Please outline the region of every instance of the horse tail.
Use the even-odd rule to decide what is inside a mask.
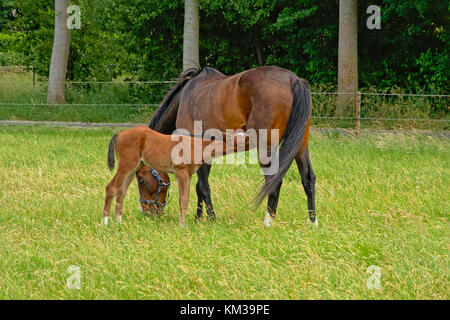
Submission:
[[[114,134],[116,135],[113,135],[110,141],[108,150],[107,161],[108,168],[109,168],[111,172],[114,169],[115,161],[114,153],[115,149],[116,142],[117,140],[118,134]]]
[[[266,177],[265,183],[256,197],[255,202],[256,206],[259,206],[266,196],[274,192],[288,170],[293,160],[297,154],[303,140],[305,131],[310,117],[311,109],[311,96],[309,84],[306,80],[301,79],[297,79],[291,83],[291,88],[293,95],[293,102],[286,128],[281,141],[281,145],[279,149],[279,170],[274,174]]]
[[[160,106],[156,111],[149,124],[149,128],[164,134],[171,134],[176,128],[176,122],[177,114],[179,106],[180,94],[182,90],[185,86],[190,80],[198,75],[202,70],[199,66],[185,70],[179,77],[177,83],[168,93],[164,99]]]

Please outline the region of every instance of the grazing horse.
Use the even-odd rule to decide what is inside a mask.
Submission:
[[[204,140],[188,136],[176,135],[167,135],[159,133],[147,127],[137,127],[117,133],[112,137],[109,144],[107,161],[108,167],[112,171],[115,163],[114,150],[118,160],[118,168],[116,174],[107,186],[103,214],[103,221],[107,226],[111,202],[116,198],[115,214],[118,221],[122,221],[122,205],[128,189],[134,175],[143,164],[163,172],[174,173],[177,181],[180,197],[180,224],[185,225],[185,217],[189,201],[189,188],[192,175],[199,169],[203,162],[209,161],[228,152],[227,143],[234,140],[227,141],[217,140]],[[172,151],[177,148],[175,152]]]
[[[312,107],[310,88],[306,80],[300,78],[288,70],[274,66],[263,66],[231,76],[226,76],[214,69],[208,67],[190,69],[181,74],[177,83],[166,96],[150,122],[149,127],[156,131],[167,134],[182,128],[194,133],[194,121],[201,121],[203,131],[214,128],[224,132],[228,129],[241,129],[245,132],[250,129],[279,129],[279,141],[280,147],[278,153],[279,169],[276,173],[265,175],[265,182],[255,200],[258,206],[267,195],[269,197],[264,222],[269,227],[275,217],[283,177],[294,159],[301,174],[301,181],[307,197],[308,211],[308,222],[317,225],[317,219],[315,209],[315,183],[316,177],[313,171],[308,150],[309,133]],[[203,201],[206,205],[206,210],[209,218],[214,221],[215,217],[208,178],[212,164],[204,163],[198,171],[198,182],[196,188],[198,198],[197,219],[203,215]],[[263,169],[268,164],[259,163]]]
[[[141,166],[143,167],[136,172],[136,176],[139,189],[139,198],[141,211],[160,214],[163,210],[166,204],[169,186],[170,186],[170,178],[166,173],[161,171],[159,172],[154,169],[147,166]]]

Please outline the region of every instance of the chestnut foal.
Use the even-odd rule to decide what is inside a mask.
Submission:
[[[109,146],[107,163],[110,170],[114,169],[114,149],[118,160],[118,168],[116,174],[107,186],[103,216],[103,221],[107,226],[110,208],[114,197],[116,197],[116,203],[115,212],[117,220],[121,223],[122,213],[122,205],[128,188],[137,170],[144,164],[159,171],[170,173],[174,173],[178,184],[179,194],[180,216],[179,220],[181,225],[185,225],[185,217],[189,201],[189,188],[192,175],[197,172],[202,164],[226,153],[226,143],[231,141],[227,136],[227,142],[219,140],[203,140],[199,138],[181,135],[167,135],[159,133],[147,127],[141,126],[126,130],[114,135],[111,139]],[[203,154],[207,147],[208,154]],[[173,147],[177,149],[172,152]]]

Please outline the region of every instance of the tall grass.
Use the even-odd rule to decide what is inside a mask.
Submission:
[[[51,106],[40,104],[47,104],[47,83],[39,81],[34,85],[29,73],[4,72],[0,77],[0,120],[34,120],[57,121],[104,122],[127,122],[144,123],[148,122],[152,114],[164,97],[171,85],[166,83],[158,84],[130,84],[121,82],[100,84],[66,83],[66,104]]]
[[[38,82],[33,87],[32,76],[29,72],[4,72],[0,76],[0,120],[32,120],[98,122],[127,122],[144,123],[148,122],[152,114],[170,88],[172,84],[137,84],[116,82],[111,84],[93,84],[87,83],[79,84],[67,83],[66,94],[67,105],[61,106],[43,106],[38,104],[46,104],[46,82]],[[448,112],[448,98],[381,96],[362,96],[361,107],[361,118],[383,118],[430,119],[450,119]],[[313,95],[313,125],[331,127],[354,127],[354,120],[326,119],[335,115],[337,100],[337,95]],[[448,122],[385,120],[369,120],[362,120],[361,128],[409,128],[443,130],[448,130]],[[313,84],[312,88],[313,92],[335,92],[335,88],[331,85]],[[378,91],[374,88],[362,89],[362,91],[386,93],[405,93],[398,87],[388,91]],[[84,106],[69,104],[96,104]],[[7,103],[14,103],[19,105],[8,106]],[[118,106],[114,104],[128,104],[125,106]]]
[[[264,206],[253,212],[249,205],[262,178],[258,165],[214,165],[210,177],[212,196],[218,218],[216,223],[194,222],[195,206],[195,180],[191,186],[191,198],[186,228],[178,227],[178,197],[176,183],[172,183],[170,200],[162,218],[144,217],[139,210],[136,184],[132,183],[124,204],[124,222],[120,225],[113,222],[106,229],[100,223],[105,187],[112,176],[106,166],[106,149],[110,138],[117,129],[73,129],[42,127],[0,127],[0,298],[41,298],[64,299],[77,298],[240,299],[449,299],[448,280],[449,209],[450,173],[449,139],[411,134],[364,135],[359,139],[337,133],[324,134],[314,133],[311,138],[310,151],[317,177],[317,204],[319,228],[306,225],[306,198],[302,189],[297,168],[293,165],[284,180],[275,225],[268,229],[263,226]],[[77,265],[81,272],[81,290],[70,289],[65,285],[69,276],[68,267]],[[381,269],[380,289],[371,289],[366,285],[369,276],[366,272],[371,264]]]

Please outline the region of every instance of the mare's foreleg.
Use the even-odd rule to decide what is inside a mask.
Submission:
[[[196,185],[197,203],[197,212],[196,219],[201,219],[203,214],[203,206],[204,198],[203,193],[201,189],[200,184],[198,181]],[[200,181],[200,178],[198,174],[198,178]]]
[[[198,181],[196,186],[196,190],[198,199],[197,214],[197,219],[201,219],[203,212],[203,200],[206,205],[206,209],[208,216],[209,221],[216,221],[216,215],[213,208],[211,197],[211,192],[209,183],[208,179],[211,168],[211,164],[203,163],[197,172],[198,177]]]

